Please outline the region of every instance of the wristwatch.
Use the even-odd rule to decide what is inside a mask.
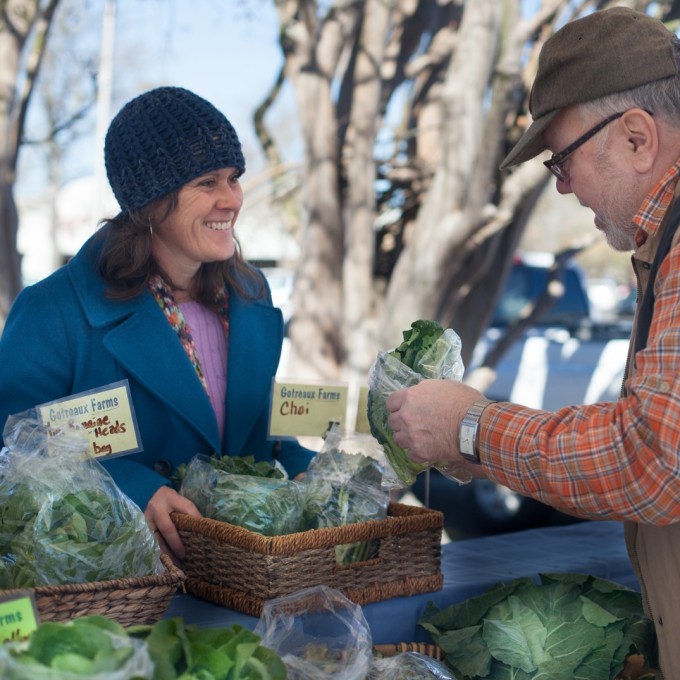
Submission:
[[[469,461],[479,464],[480,462],[477,440],[479,421],[484,410],[489,404],[494,403],[491,399],[482,398],[474,403],[469,409],[460,423],[459,432],[459,449],[462,456]]]

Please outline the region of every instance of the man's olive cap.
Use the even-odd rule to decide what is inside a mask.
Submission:
[[[546,148],[542,134],[560,110],[568,106],[593,100],[637,87],[646,83],[678,75],[678,70],[672,45],[674,34],[667,29],[662,22],[647,15],[624,7],[616,7],[596,12],[567,24],[546,41],[539,55],[537,74],[530,95],[529,107],[533,122],[501,164],[502,169],[524,162],[538,155]]]

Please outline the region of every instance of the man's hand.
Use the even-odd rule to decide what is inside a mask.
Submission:
[[[458,432],[461,421],[472,404],[484,396],[478,391],[457,381],[447,380],[425,380],[413,386],[397,391],[390,395],[386,402],[389,412],[388,423],[394,434],[395,444],[408,450],[410,458],[416,462],[429,462],[452,461],[456,463],[466,462],[460,455],[458,444]]]
[[[170,512],[178,512],[197,517],[202,517],[193,502],[181,495],[173,489],[167,486],[162,486],[155,493],[150,500],[144,512],[145,519],[157,538],[162,551],[168,554],[177,563],[184,558],[185,550],[182,541],[170,516]]]

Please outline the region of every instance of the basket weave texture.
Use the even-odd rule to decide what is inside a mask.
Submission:
[[[428,656],[438,661],[442,661],[443,657],[441,648],[437,645],[423,642],[400,642],[402,643],[374,645],[373,649],[376,654],[383,657],[390,657],[395,656],[400,653],[415,652]]]
[[[187,576],[186,589],[192,595],[253,616],[259,616],[266,601],[310,587],[324,585],[340,591],[349,599],[360,605],[396,597],[439,590],[444,585],[441,570],[441,538],[443,518],[442,512],[390,502],[387,518],[334,527],[318,529],[281,536],[267,537],[228,523],[176,513],[171,514],[186,550],[183,566]],[[377,556],[367,561],[341,565],[336,562],[335,546],[373,540],[378,543]]]
[[[81,616],[98,614],[117,621],[124,626],[151,624],[161,619],[178,587],[184,589],[185,574],[163,553],[160,558],[165,569],[164,574],[73,584],[38,586],[32,588],[0,591],[2,597],[25,592],[33,592],[41,621],[66,621]]]

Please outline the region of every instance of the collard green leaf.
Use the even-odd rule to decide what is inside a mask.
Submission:
[[[545,647],[550,656],[564,668],[572,670],[577,667],[592,649],[602,647],[604,642],[604,633],[602,629],[589,624],[584,620],[572,622],[558,622],[554,619],[554,625],[549,629]]]
[[[70,625],[77,627],[85,626],[88,629],[92,627],[106,631],[115,635],[122,636],[127,635],[127,630],[116,620],[100,615],[96,615],[81,616],[76,618],[71,621]]]
[[[529,672],[535,671],[537,667],[536,656],[543,658],[545,653],[544,648],[547,632],[534,612],[524,607],[512,596],[507,600],[498,604],[489,612],[483,623],[483,636],[491,655],[509,666]]]
[[[624,667],[626,661],[614,662],[616,651],[622,642],[624,622],[621,620],[604,629],[604,642],[602,646],[594,648],[583,660],[574,671],[574,679],[586,680],[597,677],[608,678],[614,678]]]
[[[526,581],[522,578],[507,585],[497,584],[486,592],[482,594],[448,606],[439,610],[434,604],[430,603],[418,623],[431,632],[464,628],[480,623],[491,607],[504,600]]]
[[[582,612],[584,619],[593,625],[605,628],[611,624],[621,619],[622,618],[613,614],[590,598],[585,596],[580,596],[580,599],[583,604]]]
[[[493,659],[488,675],[483,680],[534,680],[534,673],[528,673],[520,669],[508,666],[502,662]],[[479,680],[476,678],[466,678],[463,680]]]
[[[605,680],[616,677],[631,654],[641,654],[651,666],[656,665],[656,649],[653,624],[643,616],[640,594],[602,579],[580,574],[551,574],[542,576],[540,585],[529,579],[518,579],[503,586],[498,585],[483,595],[440,610],[431,604],[419,622],[441,646],[447,664],[464,675],[465,680],[476,676],[466,674],[469,669],[475,668],[478,677],[493,680],[525,678],[529,680]],[[461,658],[469,651],[467,647],[455,648],[451,641],[457,642],[459,637],[468,643],[474,639],[476,658]],[[471,636],[469,630],[482,623],[481,633]],[[486,666],[490,657],[492,662],[487,674],[477,672]],[[441,641],[449,641],[445,648]]]
[[[482,635],[482,625],[477,625],[469,627],[445,632],[436,638],[437,643],[444,653],[448,665],[459,675],[467,677],[486,677],[491,667],[492,659]]]

